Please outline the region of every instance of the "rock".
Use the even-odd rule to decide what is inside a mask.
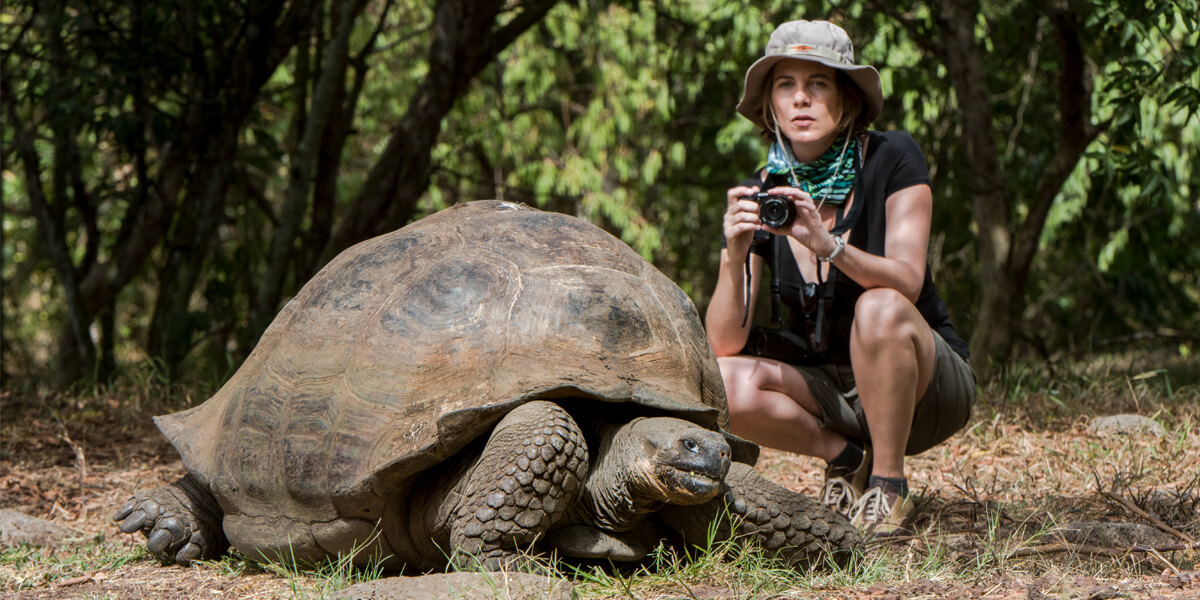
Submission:
[[[1113,434],[1134,434],[1143,433],[1161,437],[1166,433],[1161,424],[1150,418],[1132,414],[1120,414],[1093,418],[1088,429],[1089,433],[1102,435]]]
[[[411,577],[390,577],[357,584],[341,590],[333,597],[337,600],[570,600],[572,585],[568,580],[540,575],[520,573],[492,572],[488,573],[450,573]]]
[[[1135,523],[1119,522],[1078,521],[1067,524],[1055,531],[1064,542],[1075,544],[1100,546],[1110,548],[1126,549],[1135,546],[1157,546],[1173,544],[1179,541],[1172,536],[1154,527]]]
[[[75,538],[85,537],[83,533],[63,527],[46,520],[28,515],[12,509],[0,509],[0,547],[10,547],[23,543],[32,545],[43,546],[59,543]]]

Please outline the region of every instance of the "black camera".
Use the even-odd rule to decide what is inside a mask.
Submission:
[[[754,200],[759,204],[760,222],[768,227],[777,228],[785,227],[791,224],[795,217],[795,204],[789,197],[761,192],[747,197]]]

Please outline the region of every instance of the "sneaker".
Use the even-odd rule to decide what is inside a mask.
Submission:
[[[849,518],[852,509],[866,487],[872,464],[871,447],[867,446],[864,450],[863,458],[857,469],[852,470],[846,467],[828,466],[825,475],[825,481],[821,494],[821,502],[838,513]]]
[[[821,494],[821,503],[843,516],[849,517],[851,510],[858,499],[859,494],[848,480],[843,477],[833,477],[825,480]]]
[[[907,496],[901,496],[898,492],[879,487],[872,487],[859,497],[851,511],[850,517],[851,523],[867,534],[879,537],[902,534],[906,532],[905,521],[912,509],[913,504]]]

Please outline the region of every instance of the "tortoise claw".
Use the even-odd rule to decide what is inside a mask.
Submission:
[[[125,533],[132,533],[141,530],[148,520],[146,515],[143,511],[139,510],[126,517],[118,526],[121,531]]]
[[[168,547],[174,540],[170,531],[163,529],[156,529],[147,537],[146,547],[150,552],[156,555],[162,555],[167,551]]]
[[[193,543],[189,542],[182,547],[175,555],[175,562],[183,566],[187,566],[193,561],[202,558],[203,551],[201,547]]]
[[[119,522],[127,518],[133,511],[136,503],[132,499],[115,512],[111,520]]]

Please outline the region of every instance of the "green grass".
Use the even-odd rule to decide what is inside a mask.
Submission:
[[[929,484],[915,489],[920,517],[912,537],[889,543],[876,543],[844,565],[797,571],[765,554],[752,541],[714,541],[682,552],[660,545],[644,563],[631,566],[581,566],[552,558],[530,558],[524,570],[573,580],[578,598],[783,598],[854,597],[875,586],[925,580],[975,588],[983,593],[997,577],[1065,581],[1075,576],[1133,578],[1195,568],[1197,553],[1164,553],[1161,560],[1143,553],[1124,556],[1053,550],[1056,529],[1076,519],[1147,522],[1111,498],[1121,497],[1195,538],[1200,534],[1200,360],[1171,353],[1132,350],[1121,355],[1100,355],[1048,364],[1032,361],[1012,364],[999,378],[982,386],[980,401],[968,429],[912,462],[912,480]],[[122,467],[102,464],[97,451],[111,436],[101,423],[146,423],[150,416],[196,404],[203,399],[166,383],[150,368],[139,382],[63,395],[35,395],[16,398],[16,407],[28,409],[30,419],[10,418],[4,426],[3,455],[17,473],[46,475],[39,488],[62,484],[72,467],[69,441],[87,453],[93,483],[107,481],[95,473]],[[127,566],[158,563],[130,540],[97,538],[56,548],[15,547],[0,551],[0,593],[47,589],[54,584],[105,570],[111,582]],[[322,600],[355,583],[389,575],[375,563],[359,568],[345,555],[307,566],[288,560],[260,562],[235,554],[197,565],[196,580],[273,578],[293,600]],[[1165,436],[1097,436],[1086,431],[1093,416],[1138,413],[1163,425]],[[798,468],[784,456],[770,467],[786,475]],[[46,500],[31,512],[47,515],[53,500]],[[33,440],[42,440],[37,461],[30,459]],[[62,439],[62,448],[49,445],[48,439]],[[87,530],[112,528],[108,521]]]
[[[103,536],[97,536],[90,541],[80,544],[66,544],[56,547],[43,547],[21,544],[0,550],[0,580],[6,583],[1,589],[18,591],[44,587],[74,578],[88,575],[103,570],[112,571],[132,562],[149,558],[143,549],[131,549],[127,546],[105,541]]]

